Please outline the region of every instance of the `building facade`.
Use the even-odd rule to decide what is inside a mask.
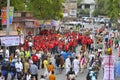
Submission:
[[[18,35],[17,30],[18,27],[20,27],[21,31],[24,35],[27,35],[28,32],[33,32],[31,33],[36,34],[36,30],[38,30],[38,28],[36,27],[34,23],[38,20],[36,19],[35,19],[31,13],[32,12],[15,12],[13,16],[13,21],[11,25],[9,27],[9,36],[16,35]],[[0,36],[6,36],[6,25],[3,25],[2,28],[2,30],[0,30]]]
[[[84,9],[89,9],[89,17],[92,17],[92,13],[94,12],[95,8],[95,0],[82,0],[81,5],[81,9],[86,10]]]
[[[77,0],[66,0],[64,4],[63,2],[63,12],[64,18],[70,19],[74,19],[77,18]]]

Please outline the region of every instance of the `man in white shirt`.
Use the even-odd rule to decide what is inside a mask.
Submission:
[[[20,60],[19,58],[18,60],[15,64],[16,72],[17,72],[17,76],[18,80],[22,79],[21,78],[21,77],[23,70],[23,65]]]
[[[66,74],[68,73],[69,70],[70,72],[71,64],[70,57],[68,57],[65,61]]]
[[[73,62],[74,70],[76,77],[79,71],[79,63],[80,65],[77,55]]]
[[[0,45],[0,64],[3,58],[3,49],[1,47]]]
[[[15,51],[19,57],[20,53],[20,50],[17,46],[17,49]]]
[[[28,44],[30,51],[32,51],[32,47],[33,45],[32,41],[29,41]]]
[[[40,64],[41,54],[38,50],[36,53],[37,58],[38,56],[38,61],[37,66],[38,64],[38,69],[40,69]]]
[[[9,50],[7,46],[5,54],[5,58],[9,58]]]

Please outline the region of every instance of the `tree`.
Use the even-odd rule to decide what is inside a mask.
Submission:
[[[81,8],[81,4],[82,0],[77,0],[77,15],[81,15],[80,14],[85,12],[86,11],[79,9]],[[82,11],[83,11],[83,12],[82,13]]]
[[[107,15],[111,18],[113,22],[117,22],[117,20],[119,16],[120,11],[120,7],[119,4],[120,0],[105,0],[106,6],[106,10],[105,10]]]
[[[17,11],[24,11],[25,9],[25,7],[24,0],[10,0],[10,6],[13,6],[16,12]],[[0,0],[0,5],[1,3],[0,8],[0,9],[5,6],[7,6],[7,0]]]
[[[24,0],[13,0],[15,1],[11,0],[10,4],[12,5],[10,6],[14,6],[15,11],[25,11],[25,5]]]
[[[82,1],[84,0],[77,0],[77,6],[80,6]]]
[[[3,6],[7,5],[7,0],[6,1],[2,0],[0,0],[0,8],[1,10]]]
[[[99,15],[106,15],[105,10],[105,0],[95,0],[96,4],[96,7],[93,13],[93,16],[97,17]]]
[[[30,0],[27,2],[29,10],[33,12],[34,16],[35,16],[40,19],[46,19],[44,20],[49,19],[61,19],[63,17],[62,10],[62,4],[64,0]]]

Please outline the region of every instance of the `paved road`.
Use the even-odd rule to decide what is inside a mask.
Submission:
[[[86,80],[86,76],[88,71],[88,69],[84,69],[86,70],[82,73],[79,72],[77,78],[77,80]],[[57,80],[66,80],[65,71],[65,70],[61,73],[63,74],[56,74]],[[94,24],[96,25],[89,24],[85,24],[85,27],[91,28],[89,27],[93,28],[94,26],[99,27],[103,26],[101,25]],[[103,70],[101,69],[99,73],[98,79],[96,80],[103,80]],[[116,59],[118,58],[117,55],[117,50],[113,49],[113,55],[115,55]],[[39,78],[38,80],[40,79],[40,75],[43,74],[43,70],[42,69],[40,70],[39,71],[38,79]],[[81,49],[80,45],[78,48],[77,46],[76,53],[77,55],[80,51],[80,47]],[[10,80],[10,75],[8,79],[9,80]],[[16,80],[16,79],[15,78],[15,80]],[[120,79],[119,78],[119,80],[120,80]]]
[[[88,69],[87,69],[82,73],[79,72],[78,75],[77,80],[86,80],[86,74],[87,76]],[[57,80],[66,80],[65,72],[61,73],[63,74],[58,74],[57,76]],[[85,24],[85,27],[89,28],[93,28],[94,26],[99,28],[103,26],[101,25],[96,25],[98,24],[93,25],[89,24]],[[99,72],[98,79],[96,80],[103,80],[103,75],[104,75],[102,67],[101,70]],[[115,56],[115,60],[117,60],[118,59],[117,54],[117,50],[113,48],[112,51],[113,49],[113,55]],[[80,47],[78,47],[77,46],[76,53],[79,53],[80,49]],[[120,78],[118,79],[119,80],[120,80]],[[115,80],[117,80],[116,78]]]

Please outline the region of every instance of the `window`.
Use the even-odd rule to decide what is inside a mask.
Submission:
[[[13,16],[16,17],[21,17],[21,13],[20,12],[16,12],[16,14],[15,12]]]
[[[21,17],[26,17],[26,13],[24,12],[22,12]]]
[[[90,8],[90,4],[86,4],[85,7],[86,8]]]
[[[32,14],[30,13],[26,13],[26,17],[32,17]]]

